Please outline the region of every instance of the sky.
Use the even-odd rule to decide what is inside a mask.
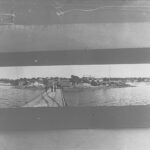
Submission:
[[[42,77],[68,77],[68,78],[72,75],[76,75],[80,77],[86,76],[90,76],[99,78],[104,77],[150,77],[150,64],[120,64],[116,65],[73,65],[53,66],[32,66],[12,67],[0,67],[0,78],[7,78],[12,79],[23,78]]]

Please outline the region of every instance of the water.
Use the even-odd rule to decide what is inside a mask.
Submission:
[[[150,85],[143,83],[139,83],[141,84],[137,84],[136,87],[115,88],[98,88],[92,89],[90,88],[86,89],[82,89],[66,91],[64,93],[65,98],[67,102],[70,106],[115,106],[134,105],[146,105],[150,104]]]
[[[12,86],[0,85],[0,108],[4,108],[19,107],[24,106],[27,102],[31,101],[37,97],[42,93],[42,90],[40,89],[17,89]]]
[[[150,103],[150,84],[141,83],[140,84],[136,84],[136,87],[115,88],[107,88],[109,87],[101,88],[95,88],[73,89],[65,90],[64,92],[64,96],[69,106],[115,106],[136,105],[149,105]],[[11,86],[5,86],[1,85],[0,88],[0,106],[1,108],[6,107],[18,107],[23,105],[27,102],[31,101],[41,94],[42,90],[40,89],[17,89]]]

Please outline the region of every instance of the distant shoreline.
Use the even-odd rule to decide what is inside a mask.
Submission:
[[[105,89],[118,88],[124,88],[131,87],[135,87],[137,86],[129,85],[120,86],[116,86],[110,85],[112,86],[81,86],[69,87],[65,87],[64,90],[65,92],[74,91],[80,91],[86,89]]]

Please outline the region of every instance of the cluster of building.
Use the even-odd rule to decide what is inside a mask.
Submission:
[[[62,87],[69,87],[86,85],[87,86],[99,86],[103,85],[108,86],[114,85],[121,86],[127,85],[127,83],[140,82],[150,82],[150,78],[103,78],[87,77],[83,77],[81,78],[77,76],[72,75],[70,78],[60,78],[56,77],[52,78],[34,78],[28,79],[30,78],[22,78],[14,80],[5,79],[1,79],[0,81],[1,85],[2,83],[10,85],[9,84],[14,86],[23,88],[24,87],[46,87],[44,86],[49,85],[55,82],[56,84],[56,82]]]
[[[21,79],[14,80],[12,83],[13,86],[20,87],[20,88],[23,87],[21,88],[26,87],[39,87],[43,88],[48,85],[50,86],[50,84],[56,83],[56,82],[60,84],[62,86],[71,86],[71,83],[69,79],[61,78],[33,78],[29,79],[25,78],[21,78]]]

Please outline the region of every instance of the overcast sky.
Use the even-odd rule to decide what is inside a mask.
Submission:
[[[124,64],[122,65],[76,65],[56,66],[36,66],[16,67],[0,67],[0,78],[8,78],[13,79],[18,78],[22,78],[27,77],[25,78],[40,77],[69,77],[72,75],[76,75],[81,77],[85,76],[102,77],[150,77],[150,64],[127,64],[129,65]]]

